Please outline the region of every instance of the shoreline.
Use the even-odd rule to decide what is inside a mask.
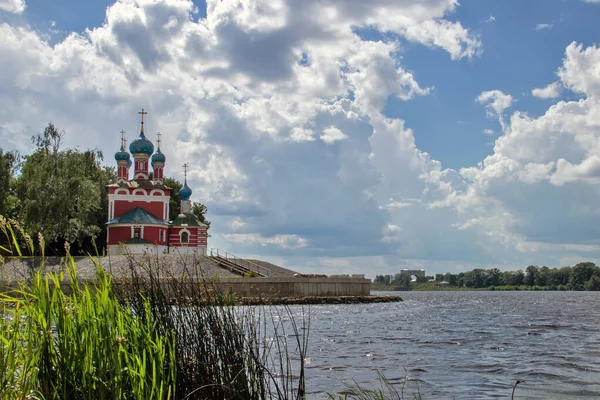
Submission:
[[[292,297],[271,298],[245,297],[238,299],[239,305],[293,305],[308,304],[312,305],[327,304],[361,304],[382,303],[399,302],[403,301],[403,298],[399,296],[391,296],[387,295],[383,296],[375,295],[370,295],[368,296],[314,296]]]

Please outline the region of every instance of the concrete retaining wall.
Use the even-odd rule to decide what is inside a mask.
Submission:
[[[370,296],[370,280],[366,279],[340,278],[291,278],[224,278],[216,279],[209,285],[214,285],[218,292],[235,294],[240,297],[257,297],[268,298],[321,296],[319,297],[338,296]],[[14,281],[0,281],[0,291],[12,291],[18,289],[20,283]],[[66,293],[70,293],[70,283],[61,281],[61,287]],[[79,279],[82,284],[86,282],[93,284],[93,279]]]
[[[223,279],[216,280],[218,289],[224,293],[234,293],[242,297],[295,297],[318,296],[369,296],[371,280],[365,279],[339,278],[243,278],[243,279],[231,278]]]

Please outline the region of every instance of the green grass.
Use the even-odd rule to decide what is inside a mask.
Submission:
[[[72,290],[68,293],[61,289],[62,277],[56,274],[42,275],[37,273],[30,284],[21,288],[15,295],[3,295],[0,303],[2,318],[0,329],[0,339],[3,345],[0,356],[1,373],[0,398],[12,399],[23,398],[28,395],[45,399],[172,399],[175,393],[175,370],[168,367],[175,354],[175,344],[173,335],[161,336],[155,329],[154,321],[144,318],[118,303],[112,292],[110,278],[100,271],[97,284],[93,289],[88,286],[71,285]],[[68,268],[69,280],[74,283],[77,278],[73,263]],[[144,306],[149,307],[147,300]]]

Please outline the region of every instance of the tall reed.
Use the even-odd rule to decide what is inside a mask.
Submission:
[[[35,394],[45,399],[174,399],[176,377],[174,368],[167,368],[174,357],[174,335],[161,335],[156,331],[154,322],[148,318],[141,318],[129,309],[121,306],[112,293],[111,280],[101,269],[95,286],[77,284],[76,272],[72,264],[68,268],[71,285],[68,290],[61,288],[64,278],[54,273],[44,277],[38,272],[30,285],[18,291],[18,297],[3,296],[2,300],[4,312],[0,335],[3,344],[1,364],[10,367],[2,369],[2,381],[11,382],[3,398],[24,398],[24,394]],[[8,309],[9,303],[15,306],[13,310]],[[147,300],[144,307],[151,308]]]
[[[137,314],[142,314],[143,300],[149,299],[151,318],[157,322],[157,329],[162,332],[174,331],[176,345],[177,381],[177,399],[302,399],[305,393],[304,364],[308,342],[308,318],[301,316],[302,326],[298,327],[290,308],[237,306],[234,296],[219,292],[213,281],[205,276],[195,256],[181,256],[176,273],[171,266],[164,263],[159,256],[134,256],[128,255],[129,269],[124,273],[118,274],[114,282],[115,292],[124,304],[129,304]]]
[[[302,314],[302,325],[298,326],[290,308],[236,306],[234,296],[217,292],[213,281],[204,277],[194,260],[182,259],[184,267],[175,275],[161,257],[135,257],[129,254],[127,272],[119,274],[105,273],[96,258],[97,275],[92,283],[78,279],[75,261],[69,256],[65,257],[62,273],[45,273],[43,266],[39,271],[29,270],[18,290],[0,295],[0,398],[5,399],[259,399],[303,399],[305,394],[304,361],[308,340],[308,322]],[[33,243],[16,222],[2,219],[0,229],[5,236],[3,252],[22,255],[21,248],[24,242],[29,254],[33,253]]]

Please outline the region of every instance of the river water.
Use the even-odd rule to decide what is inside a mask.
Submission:
[[[344,382],[355,382],[367,388],[379,388],[378,369],[400,391],[404,384],[404,399],[412,399],[414,393],[420,393],[423,399],[474,399],[509,398],[516,379],[524,381],[516,387],[515,399],[575,399],[600,398],[600,292],[532,292],[448,291],[444,292],[399,292],[383,294],[401,295],[405,301],[397,303],[311,306],[309,342],[306,369],[308,399],[327,399],[327,394],[344,391]],[[293,306],[293,313],[300,315],[300,306]]]

